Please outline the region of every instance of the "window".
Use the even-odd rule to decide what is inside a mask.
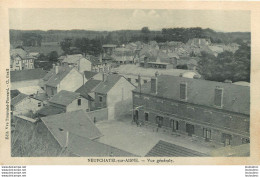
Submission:
[[[222,107],[223,103],[222,105],[223,99],[223,89],[221,88],[216,88],[215,91],[215,97],[214,102],[215,106],[217,106]]]
[[[145,121],[148,121],[149,117],[148,113],[145,113]]]
[[[81,104],[81,99],[78,99],[78,106],[82,105]]]
[[[102,96],[99,96],[99,102],[102,102],[103,98]]]
[[[173,131],[179,130],[179,122],[175,120],[171,120],[171,124],[172,130]]]
[[[41,102],[39,102],[38,105],[38,107],[41,107]]]
[[[136,83],[138,83],[140,81],[137,79],[135,79]]]
[[[128,81],[131,82],[131,78],[127,78]]]
[[[181,83],[180,86],[180,99],[185,100],[187,99],[187,83]]]
[[[143,80],[145,84],[146,82],[147,84],[147,80]]]
[[[203,128],[203,137],[207,140],[211,139],[211,130],[206,128]]]

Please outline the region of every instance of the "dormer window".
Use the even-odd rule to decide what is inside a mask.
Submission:
[[[223,88],[215,88],[215,97],[214,102],[215,106],[222,107],[223,105]]]
[[[187,100],[187,83],[181,83],[180,86],[180,99],[183,100]]]

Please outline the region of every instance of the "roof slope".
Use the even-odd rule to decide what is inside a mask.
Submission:
[[[19,56],[23,59],[27,57],[27,52],[24,50],[20,48],[16,48],[18,49],[11,49],[10,51],[10,55],[11,57],[14,56],[18,55]]]
[[[83,58],[82,54],[76,54],[74,55],[69,55],[65,56],[65,57],[62,62],[63,63],[74,63],[74,64],[78,62],[79,60],[79,59]]]
[[[80,93],[80,95],[84,97],[89,100],[93,100],[92,99],[89,95],[90,91],[91,93],[93,89],[98,86],[98,84],[102,81],[96,80],[90,79],[92,80],[87,81],[85,84],[75,91],[75,92]]]
[[[137,156],[135,155],[120,149],[107,145],[102,143],[78,136],[72,133],[69,134],[69,139],[68,148],[70,151],[76,155],[80,156],[91,157],[89,156],[96,157],[107,157],[111,156],[116,157],[128,157]]]
[[[44,107],[37,112],[39,114],[44,116],[48,116],[62,113],[66,111],[65,109],[60,108],[52,106],[46,106]]]
[[[45,117],[42,117],[41,119],[62,147],[65,147],[67,142],[67,137],[69,134],[73,134],[81,137],[90,139],[92,140],[98,138],[102,136],[101,132],[99,130],[91,120],[89,116],[85,111],[81,110],[76,111],[63,113]]]
[[[45,84],[53,87],[56,87],[61,81],[62,80],[68,75],[73,68],[67,67],[63,67],[59,66],[59,70],[57,74],[55,72],[53,68],[52,71],[51,71],[44,77],[44,81],[45,80],[48,82]]]
[[[89,79],[98,74],[97,72],[88,71],[84,71],[84,76],[85,74],[86,79]]]
[[[199,152],[183,147],[170,143],[161,140],[144,156],[149,157],[191,157],[208,156],[205,154],[203,154]]]
[[[112,75],[108,75],[105,81],[102,81],[94,90],[94,92],[105,94],[109,92],[112,87],[119,81],[122,76],[115,74],[110,74]]]
[[[11,105],[14,106],[27,97],[28,97],[28,95],[21,93],[15,97],[11,99]]]
[[[37,68],[37,69],[21,70],[16,71],[12,71],[10,72],[11,78],[11,82],[16,82],[20,81],[33,80],[45,78],[43,77],[45,76],[47,72],[46,71],[41,69],[42,68]]]
[[[72,92],[64,90],[61,90],[61,91],[53,96],[49,101],[49,102],[62,105],[66,106],[70,104],[73,100],[77,99],[80,95],[79,93]]]
[[[188,78],[171,76],[167,75],[159,75],[158,78],[158,92],[157,96],[176,100],[181,101],[180,96],[180,83],[187,83],[187,100],[186,102],[199,105],[207,106],[211,107],[216,108],[214,104],[215,92],[215,88],[220,87],[218,88],[223,88],[223,105],[222,109],[228,111],[249,115],[250,111],[250,87],[246,86],[242,86],[233,84],[211,81],[196,79],[192,79]],[[150,84],[142,85],[142,92],[145,93],[151,94]]]

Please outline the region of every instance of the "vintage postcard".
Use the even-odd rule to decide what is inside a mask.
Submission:
[[[260,69],[259,52],[259,38],[260,3],[246,2],[143,2],[95,2],[27,1],[11,2],[3,1],[0,12],[2,29],[1,52],[1,133],[0,146],[1,164],[128,164],[168,165],[181,164],[223,164],[227,165],[238,164],[244,165],[259,164],[260,160],[259,150],[260,146],[259,137],[259,73]]]

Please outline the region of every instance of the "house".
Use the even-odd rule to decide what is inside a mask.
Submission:
[[[92,66],[91,62],[84,57],[83,56],[82,54],[75,54],[73,55],[66,55],[62,61],[61,60],[61,65],[64,66],[69,66],[74,67],[81,73],[83,73],[85,71],[91,71]]]
[[[20,48],[16,48],[18,49],[11,49],[10,52],[11,61],[10,62],[10,70],[12,71],[21,70],[34,69],[34,60],[36,59],[35,57],[28,54],[27,52]]]
[[[52,96],[61,91],[62,90],[72,91],[73,92],[83,85],[87,80],[84,75],[85,74],[81,74],[78,70],[73,67],[60,66],[56,65],[58,66],[53,66],[53,68],[47,73],[43,79],[43,83],[41,84],[48,96]]]
[[[168,75],[177,76],[188,77],[186,76],[189,72],[189,78],[191,74],[192,75],[195,76],[199,78],[201,77],[200,74],[195,71],[191,71],[182,69],[166,69],[148,68],[140,67],[136,65],[133,65],[130,64],[126,65],[122,65],[117,68],[113,68],[112,71],[113,72],[123,76],[130,82],[136,86],[138,86],[139,82],[139,78],[140,80],[141,78],[140,83],[141,85],[150,81],[153,76],[154,78],[154,74],[157,72],[162,75]]]
[[[15,90],[20,88],[32,86],[37,86],[39,85],[41,81],[44,77],[46,75],[47,71],[45,71],[39,68],[35,69],[25,70],[20,70],[12,71],[10,72],[11,84],[11,90]]]
[[[62,149],[67,151],[71,154],[75,156],[84,157],[109,157],[114,156],[129,157],[136,156],[130,153],[108,145],[96,141],[99,137],[103,136],[99,130],[92,121],[88,113],[81,110],[71,112],[59,114],[41,118],[42,121]]]
[[[93,91],[96,87],[100,84],[101,80],[89,79],[91,80],[88,80],[85,84],[75,91],[75,92],[80,94],[80,96],[81,96],[88,100],[89,104],[89,110],[91,111],[95,109],[95,104],[94,99],[95,101],[95,95]]]
[[[127,79],[122,76],[116,74],[112,74],[108,75],[104,74],[102,82],[98,84],[98,85],[93,91],[95,94],[95,108],[97,109],[108,108],[108,119],[114,119],[122,115],[128,114],[130,110],[129,109],[132,103],[132,95],[131,93],[134,88],[135,90],[135,86],[130,83]]]
[[[108,73],[110,70],[111,69],[111,65],[110,64],[105,62],[103,64],[102,59],[102,55],[101,55],[98,57],[91,55],[86,55],[86,57],[91,63],[91,71],[96,72],[104,72]]]
[[[43,107],[43,103],[42,101],[37,99],[32,96],[29,96],[25,94],[21,93],[15,97],[11,99],[11,109],[14,113],[16,115],[25,115],[31,113],[29,112],[35,113]]]
[[[88,99],[87,99],[84,97],[83,97],[78,93],[68,91],[64,90],[61,90],[61,91],[53,96],[49,101],[48,106],[45,107],[39,111],[38,112],[39,115],[41,116],[45,116],[59,113],[64,112],[69,112],[77,110],[81,110],[88,111],[90,106],[89,105]]]
[[[110,56],[114,53],[116,46],[117,45],[110,44],[106,44],[102,46],[103,51],[102,54],[102,63],[108,63],[112,62],[112,57]]]
[[[221,144],[224,146],[233,145],[233,146],[251,142],[250,141],[249,129],[250,121],[250,87],[238,85],[231,83],[223,83],[204,80],[170,76],[166,75],[156,75],[150,82],[133,91],[133,117],[134,121],[146,124],[157,126],[158,130],[163,129],[174,133],[197,137],[206,141],[210,141]]]
[[[135,51],[127,48],[117,48],[113,51],[115,52],[111,55],[113,59],[113,62],[119,64],[125,64],[134,63],[134,58],[136,54]]]

